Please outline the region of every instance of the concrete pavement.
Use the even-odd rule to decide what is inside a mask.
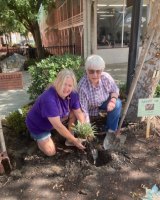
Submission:
[[[118,84],[122,83],[126,83],[127,77],[127,63],[120,63],[118,64],[112,64],[106,65],[106,69],[105,71],[109,73],[114,79],[117,83]]]
[[[24,85],[23,89],[10,90],[0,91],[0,115],[2,118],[6,116],[11,112],[16,110],[22,106],[30,102],[29,97],[29,93],[28,95],[27,90],[29,86],[31,81],[29,73],[27,71],[23,71],[23,85]]]

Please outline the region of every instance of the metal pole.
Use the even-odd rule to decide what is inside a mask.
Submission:
[[[124,20],[125,12],[125,8],[126,0],[124,0],[123,3],[123,14],[122,27],[122,34],[121,43],[121,47],[123,47],[123,43],[124,35]]]
[[[128,65],[127,80],[127,93],[128,95],[129,91],[133,77],[133,76],[135,72],[135,67],[137,63],[138,54],[139,50],[139,46],[140,32],[141,19],[142,7],[142,1],[144,0],[136,0],[138,1],[133,1],[132,19],[131,28],[131,35],[129,49]]]

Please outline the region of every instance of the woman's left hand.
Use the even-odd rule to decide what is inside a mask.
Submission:
[[[115,99],[111,99],[108,104],[107,107],[107,111],[112,111],[115,107],[116,103],[116,99],[114,100]]]

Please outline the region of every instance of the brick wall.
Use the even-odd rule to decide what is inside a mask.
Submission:
[[[84,25],[80,25],[80,27],[78,22],[81,22],[79,18],[77,20],[79,21],[75,21],[75,24],[71,24],[72,22],[72,17],[76,17],[79,14],[83,13],[83,0],[66,1],[62,0],[56,0],[55,2],[57,7],[51,10],[50,10],[48,15],[46,21],[48,28],[48,30],[46,30],[43,23],[41,28],[42,38],[43,45],[46,47],[53,46],[57,46],[74,45],[75,43],[76,50],[77,51],[75,51],[77,55],[83,55],[83,41],[82,44],[82,49],[81,47],[81,43],[80,30],[82,30],[83,26]],[[65,26],[63,27],[59,26],[60,22],[64,22],[69,19],[68,24],[63,25]],[[61,54],[61,53],[57,51],[55,54]],[[82,42],[83,40],[83,34],[82,36]]]
[[[75,51],[77,55],[84,55],[82,54],[81,53],[81,40],[79,27],[76,27],[75,30]],[[83,42],[82,43],[83,45]]]
[[[23,72],[13,72],[11,73],[0,73],[0,90],[8,90],[17,89],[21,89],[23,88],[22,73]]]

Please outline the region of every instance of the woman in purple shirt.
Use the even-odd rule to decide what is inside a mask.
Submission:
[[[67,69],[63,69],[58,75],[52,86],[43,92],[38,98],[29,112],[26,119],[26,124],[30,132],[31,137],[36,140],[38,145],[39,149],[47,155],[50,156],[54,155],[56,152],[55,146],[53,140],[51,139],[51,135],[50,131],[54,128],[64,137],[74,145],[80,149],[86,148],[81,144],[81,141],[74,137],[74,136],[71,132],[71,126],[73,119],[73,114],[80,122],[84,123],[85,119],[80,107],[79,99],[78,94],[75,90],[76,86],[76,79],[74,74],[72,70]],[[68,129],[62,123],[65,119],[69,118],[69,122]]]
[[[80,102],[82,109],[85,114],[86,119],[89,123],[90,117],[94,117],[99,116],[99,111],[102,110],[107,112],[107,115],[106,120],[104,126],[104,131],[113,132],[117,130],[119,118],[120,118],[121,109],[122,105],[120,99],[118,99],[119,94],[119,90],[115,82],[111,76],[108,73],[104,72],[105,67],[105,63],[103,59],[98,55],[92,55],[87,58],[85,65],[86,74],[80,81],[78,87],[79,96],[80,98]]]

